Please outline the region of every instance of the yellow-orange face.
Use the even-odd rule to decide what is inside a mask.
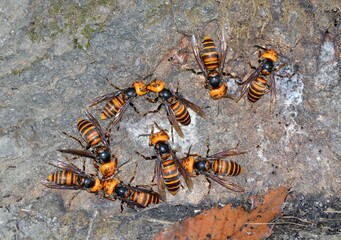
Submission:
[[[156,79],[150,83],[147,87],[148,90],[154,92],[154,93],[158,93],[162,91],[163,90],[165,86],[165,82],[164,82],[161,80]]]
[[[117,185],[118,185],[118,181],[115,179],[112,179],[104,181],[102,185],[103,185],[103,189],[106,194],[111,195],[114,191]]]
[[[137,81],[133,83],[133,85],[137,94],[137,95],[141,96],[146,94],[147,93],[147,89],[146,86],[143,81]]]
[[[162,142],[167,142],[169,139],[170,138],[168,134],[165,130],[162,130],[162,131],[155,133],[150,134],[150,146],[155,146],[157,143]]]
[[[276,62],[278,59],[278,54],[275,50],[271,49],[267,49],[269,50],[265,50],[262,55],[263,58],[265,59],[269,59],[274,62]]]
[[[101,165],[100,169],[101,173],[105,179],[106,178],[112,176],[115,172],[117,168],[116,163],[117,162],[111,161],[107,163]]]
[[[225,96],[227,91],[227,88],[225,84],[221,84],[221,86],[219,88],[213,89],[210,91],[210,95],[212,99],[216,100],[221,98]]]
[[[183,160],[182,159],[182,164],[184,168],[185,168],[187,172],[192,173],[193,173],[194,169],[194,164],[195,160],[193,156],[189,156],[189,157]]]

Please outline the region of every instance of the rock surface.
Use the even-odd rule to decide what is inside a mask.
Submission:
[[[1,20],[0,39],[0,172],[1,200],[0,239],[149,239],[161,229],[178,220],[191,216],[215,203],[240,202],[249,195],[261,193],[281,185],[290,186],[292,191],[283,213],[314,223],[311,229],[304,228],[276,227],[272,239],[317,239],[339,237],[340,223],[322,220],[335,217],[340,208],[341,182],[341,88],[340,84],[341,44],[341,5],[339,1],[298,1],[294,3],[287,1],[180,1],[113,1],[106,0],[71,1],[20,0],[0,3]],[[207,116],[203,120],[191,112],[192,124],[183,128],[185,139],[174,136],[174,147],[183,155],[193,143],[193,151],[205,155],[207,138],[211,153],[236,146],[248,150],[248,154],[231,158],[245,167],[245,174],[231,179],[246,188],[245,194],[233,193],[213,182],[209,195],[207,180],[201,176],[194,179],[194,190],[182,189],[175,197],[168,195],[168,202],[138,212],[126,207],[122,214],[119,201],[110,202],[86,192],[50,190],[39,184],[53,169],[46,161],[53,159],[64,159],[55,149],[73,147],[79,147],[76,142],[64,135],[62,130],[76,136],[76,120],[84,115],[84,110],[91,99],[114,90],[106,80],[120,87],[124,88],[150,74],[164,80],[172,89],[179,87],[179,91],[190,100],[203,107]],[[201,36],[210,35],[218,42],[223,31],[229,46],[225,70],[242,78],[252,71],[248,63],[257,64],[254,45],[271,46],[280,51],[279,64],[286,64],[278,73],[285,76],[276,78],[277,99],[274,114],[269,113],[269,95],[253,105],[244,97],[238,104],[230,99],[211,100],[204,86],[204,76],[185,70],[189,68],[199,71],[189,45],[191,35]],[[166,128],[170,128],[164,112],[143,117],[129,108],[123,118],[119,131],[113,131],[111,142],[112,150],[121,162],[130,161],[123,168],[120,176],[126,181],[130,179],[137,163],[137,174],[132,184],[150,184],[154,173],[154,162],[141,159],[136,150],[147,156],[154,154],[146,138],[138,135],[149,133],[154,120]],[[141,98],[134,102],[142,114],[157,107]],[[236,91],[236,85],[232,79],[228,79],[231,93]],[[86,171],[95,172],[88,160]]]

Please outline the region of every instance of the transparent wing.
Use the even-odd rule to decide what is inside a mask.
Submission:
[[[49,163],[49,164],[63,170],[74,173],[75,174],[84,177],[89,177],[89,175],[85,173],[76,166],[74,164],[68,163],[63,162],[58,160],[51,160],[47,162]]]
[[[106,149],[110,149],[109,142],[108,144],[107,138],[100,124],[93,114],[87,110],[85,110],[85,114],[86,114],[90,122],[94,125],[97,130],[97,131],[100,135],[102,143],[108,148]]]
[[[218,73],[222,74],[223,72],[224,65],[226,60],[227,50],[227,45],[224,34],[223,33],[221,42],[220,47],[220,57],[219,68],[220,72]]]
[[[240,102],[239,101],[245,94],[247,92],[252,81],[256,79],[259,75],[261,71],[262,67],[262,65],[260,65],[246,80],[240,83],[241,85],[239,91],[239,93],[236,99],[235,98],[236,102]]]
[[[192,190],[193,188],[193,184],[192,180],[190,176],[190,173],[184,168],[182,164],[182,160],[181,160],[176,156],[175,152],[171,149],[171,155],[173,159],[177,166],[180,173],[183,177],[189,190]]]
[[[159,192],[160,195],[162,199],[166,200],[166,194],[165,187],[162,175],[162,160],[158,152],[156,155],[157,156],[156,171],[157,177],[157,181]]]
[[[106,100],[112,99],[113,98],[117,96],[122,93],[122,90],[118,90],[118,91],[111,92],[97,97],[92,100],[88,106],[89,107],[95,106],[96,105]]]
[[[117,198],[119,199],[123,202],[127,203],[129,207],[133,207],[132,208],[135,206],[139,207],[140,208],[144,208],[146,207],[138,203],[134,202],[130,199],[119,197]]]
[[[60,185],[54,182],[48,181],[49,180],[45,180],[41,181],[41,184],[45,186],[46,187],[54,189],[61,189],[72,190],[76,190],[80,189],[80,187],[75,185],[71,186],[64,185]]]
[[[276,88],[275,75],[273,71],[270,75],[269,85],[270,89],[270,112],[271,114],[273,110],[276,103]]]
[[[85,150],[69,149],[58,149],[57,151],[64,153],[75,155],[79,156],[86,157],[94,159],[96,159],[95,153],[94,155],[92,152]]]
[[[192,41],[192,47],[195,58],[200,68],[200,69],[203,73],[206,79],[208,78],[208,74],[203,62],[203,61],[200,55],[200,48],[196,39],[194,35],[193,34],[191,39]]]
[[[200,107],[197,105],[186,99],[180,94],[173,93],[176,97],[178,99],[186,106],[190,108],[201,117],[204,118],[205,116],[205,114],[201,107]]]
[[[202,157],[202,159],[206,159],[212,161],[226,157],[238,155],[247,153],[247,151],[243,151],[237,148],[231,148],[233,149],[224,150],[220,152],[210,155],[206,157]]]
[[[127,186],[127,188],[132,189],[130,190],[142,192],[156,196],[160,199],[164,201],[164,200],[160,194],[156,192],[151,189],[149,189],[138,187]]]
[[[114,120],[113,121],[113,125],[115,125],[122,119],[123,115],[132,101],[133,99],[134,98],[129,98],[121,107],[116,115]]]
[[[199,172],[207,177],[221,185],[226,188],[236,192],[243,192],[245,191],[244,188],[237,184],[227,179],[223,179],[213,174],[205,172]]]
[[[176,117],[173,111],[170,107],[168,103],[169,102],[164,102],[163,105],[164,105],[167,112],[168,117],[171,124],[174,128],[178,134],[181,138],[184,138],[184,135],[178,122],[176,119]]]

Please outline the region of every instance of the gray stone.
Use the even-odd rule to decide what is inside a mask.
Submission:
[[[214,203],[239,203],[249,195],[263,194],[269,189],[284,185],[292,188],[292,194],[283,213],[315,222],[310,233],[307,229],[283,227],[287,232],[274,227],[273,239],[299,239],[325,237],[339,232],[340,224],[320,219],[337,218],[336,214],[322,212],[337,202],[341,194],[341,117],[340,62],[341,6],[339,1],[298,1],[294,3],[286,1],[171,1],[103,1],[99,0],[79,1],[20,1],[0,2],[0,173],[0,239],[151,239],[159,230],[209,207]],[[232,192],[213,182],[209,195],[207,180],[202,176],[193,179],[194,187],[192,193],[185,187],[174,197],[167,194],[168,202],[137,212],[127,206],[121,214],[119,201],[111,202],[88,192],[53,190],[46,188],[39,183],[55,170],[46,161],[65,158],[55,150],[62,148],[78,148],[79,144],[64,135],[62,130],[77,137],[76,123],[78,118],[83,117],[86,106],[95,97],[114,90],[106,80],[120,87],[124,88],[150,74],[163,80],[174,90],[178,84],[181,94],[205,109],[206,119],[201,119],[191,111],[192,125],[182,128],[186,136],[182,140],[175,134],[173,146],[182,157],[193,143],[192,152],[206,154],[206,140],[209,139],[211,153],[236,146],[248,150],[248,154],[230,158],[245,167],[245,174],[230,179],[246,188],[245,194]],[[282,75],[296,74],[291,77],[276,77],[277,103],[273,114],[269,114],[269,95],[264,96],[253,105],[244,97],[238,104],[228,98],[216,101],[210,99],[208,90],[204,88],[204,76],[184,70],[190,68],[199,71],[189,45],[190,36],[211,35],[218,44],[223,31],[229,46],[225,71],[243,78],[253,71],[248,64],[258,65],[255,44],[273,47],[280,52],[279,64],[287,64],[278,73]],[[144,118],[129,107],[120,125],[119,131],[114,130],[111,139],[112,150],[121,162],[130,161],[122,168],[121,179],[129,181],[138,162],[137,174],[132,184],[150,184],[154,173],[154,161],[146,161],[136,154],[136,150],[149,157],[154,153],[148,145],[148,138],[138,136],[149,132],[154,121],[170,130],[165,111]],[[142,114],[157,107],[140,97],[134,103]],[[232,92],[236,92],[234,79],[227,79]],[[91,161],[86,161],[86,170],[94,174]],[[340,206],[333,206],[334,211],[340,211]],[[100,107],[92,109],[98,115]],[[76,161],[81,168],[83,161]],[[173,53],[181,53],[181,59]]]

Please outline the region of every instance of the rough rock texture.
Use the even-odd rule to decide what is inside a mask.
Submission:
[[[340,218],[341,170],[341,91],[340,87],[341,41],[341,5],[339,1],[265,1],[111,1],[107,0],[71,1],[20,0],[0,2],[0,109],[1,113],[0,124],[0,200],[0,239],[149,239],[161,229],[176,221],[193,215],[215,203],[240,202],[248,196],[282,185],[290,186],[292,191],[283,214],[292,217],[275,227],[272,239],[340,239],[340,220],[327,221],[331,218]],[[110,202],[87,192],[50,190],[41,185],[39,181],[55,170],[46,161],[53,159],[63,159],[62,155],[56,152],[57,148],[79,147],[77,143],[64,135],[62,130],[77,136],[76,118],[84,116],[84,109],[92,98],[113,90],[106,80],[123,88],[150,74],[162,79],[174,90],[179,85],[179,92],[205,109],[207,117],[203,120],[191,112],[192,124],[183,128],[185,140],[174,136],[174,146],[182,156],[193,143],[193,151],[205,155],[207,138],[211,153],[237,146],[249,150],[249,154],[231,158],[245,167],[245,174],[231,179],[246,188],[245,194],[233,193],[214,183],[208,195],[208,182],[203,176],[195,177],[193,193],[184,188],[174,197],[168,194],[168,202],[137,213],[126,206],[122,214],[119,201]],[[189,47],[190,35],[210,35],[219,42],[223,31],[229,46],[225,70],[242,78],[252,71],[248,63],[257,64],[254,44],[271,46],[280,51],[279,64],[286,64],[279,73],[286,76],[277,78],[277,101],[274,114],[269,113],[269,95],[253,105],[244,97],[238,104],[230,99],[211,100],[205,87],[203,76],[184,69],[189,68],[199,70]],[[147,156],[153,155],[147,138],[138,136],[149,132],[154,121],[166,128],[170,128],[164,112],[143,117],[128,108],[118,131],[114,130],[111,142],[112,150],[121,162],[130,161],[122,169],[121,177],[126,181],[130,179],[137,163],[137,174],[132,184],[149,184],[153,177],[154,162],[141,159],[136,150]],[[141,98],[134,102],[141,113],[153,110],[156,106]],[[235,92],[236,84],[229,78],[230,91]],[[95,172],[89,163],[86,171]]]

